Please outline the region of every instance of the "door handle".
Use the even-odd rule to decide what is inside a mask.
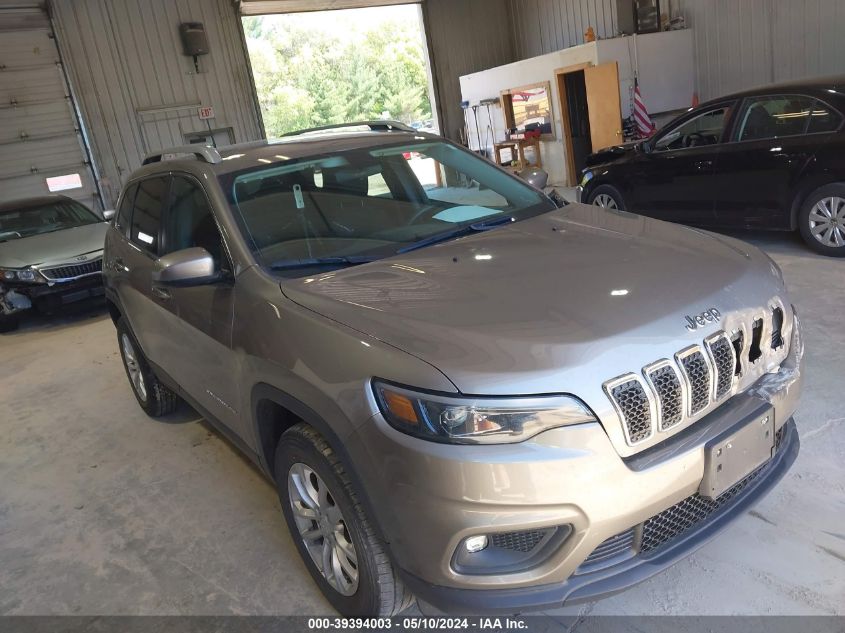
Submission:
[[[152,294],[157,297],[163,300],[168,300],[171,298],[171,294],[169,290],[163,287],[157,286],[152,286]]]
[[[124,260],[120,257],[116,257],[111,263],[110,268],[117,272],[129,272],[129,268],[125,264]]]
[[[704,160],[700,161],[697,161],[694,166],[698,169],[704,169],[709,168],[713,166],[713,161],[711,160]]]

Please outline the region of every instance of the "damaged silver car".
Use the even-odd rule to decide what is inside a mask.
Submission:
[[[0,204],[0,333],[18,328],[20,314],[32,308],[45,312],[52,312],[69,303],[91,297],[103,295],[102,274],[102,253],[107,224],[114,212],[107,211],[102,218],[82,204],[65,196],[55,195],[8,202]]]

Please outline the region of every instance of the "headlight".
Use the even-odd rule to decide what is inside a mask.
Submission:
[[[597,421],[585,404],[570,396],[548,396],[501,398],[495,397],[457,397],[422,393],[379,381],[373,381],[375,396],[382,414],[390,425],[402,432],[436,442],[467,444],[496,444],[521,442],[552,428]]]
[[[580,184],[580,186],[584,186],[592,179],[594,175],[592,171],[584,171],[583,174]]]
[[[37,283],[43,281],[43,277],[40,276],[38,272],[32,269],[0,269],[0,279],[9,282],[14,282],[16,281],[30,283]]]

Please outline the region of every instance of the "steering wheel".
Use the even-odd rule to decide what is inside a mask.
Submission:
[[[430,204],[424,206],[419,210],[406,222],[405,226],[410,226],[416,223],[418,219],[426,214],[429,214],[435,211],[439,211],[440,209],[439,205],[435,204]]]
[[[692,133],[685,135],[683,141],[683,145],[685,148],[694,147],[701,145],[705,145],[706,141],[705,137],[702,133],[698,132],[692,132]]]

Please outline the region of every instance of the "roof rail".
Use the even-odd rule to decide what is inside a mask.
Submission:
[[[339,124],[335,124],[305,129],[292,132],[282,135],[283,138],[286,137],[298,136],[313,133],[360,127],[369,127],[371,131],[384,131],[388,132],[397,131],[415,133],[419,131],[401,122],[389,120],[366,120]]]
[[[221,162],[221,157],[217,149],[208,145],[193,144],[195,145],[189,145],[173,147],[164,149],[149,155],[143,160],[143,165],[161,162],[165,155],[174,154],[186,154],[193,155],[207,163],[212,164],[217,164]]]

